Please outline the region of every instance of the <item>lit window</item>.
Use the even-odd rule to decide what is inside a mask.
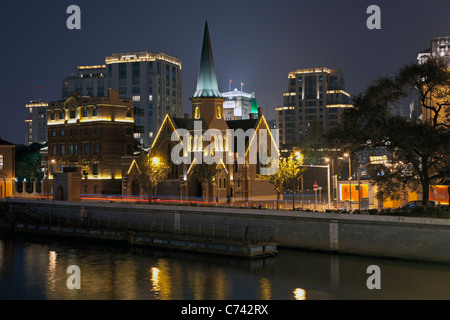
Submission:
[[[199,107],[196,107],[195,110],[195,118],[198,119],[200,118],[200,112]]]
[[[221,111],[220,107],[217,107],[217,119],[221,119]]]
[[[3,170],[4,168],[4,156],[0,154],[0,170]]]

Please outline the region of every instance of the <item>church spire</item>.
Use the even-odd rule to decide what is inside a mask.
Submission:
[[[196,90],[193,97],[196,98],[209,97],[222,97],[222,96],[218,88],[218,84],[214,66],[211,44],[209,33],[208,25],[206,21],[205,26],[203,44],[202,48],[200,65],[199,70]]]

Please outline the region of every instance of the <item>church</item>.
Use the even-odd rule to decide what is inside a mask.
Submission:
[[[189,201],[201,200],[205,196],[207,202],[224,203],[259,202],[265,200],[276,200],[277,195],[271,184],[259,177],[269,167],[279,160],[278,134],[271,130],[259,106],[257,112],[249,114],[249,119],[239,120],[225,120],[223,112],[224,97],[220,93],[214,65],[209,29],[205,23],[204,34],[196,90],[190,99],[192,104],[192,116],[185,114],[183,118],[176,118],[167,114],[151,146],[149,154],[156,150],[170,161],[171,169],[166,179],[158,185],[157,196],[166,199]],[[134,157],[123,157],[124,195],[144,195],[149,193],[139,184],[138,175],[141,173]],[[203,191],[201,184],[193,173],[195,166],[201,165],[203,161],[211,164],[211,158],[216,170],[216,175]]]

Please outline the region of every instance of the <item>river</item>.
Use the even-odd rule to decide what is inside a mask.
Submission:
[[[398,300],[424,300],[431,299],[450,300],[450,269],[449,265],[303,251],[281,248],[278,256],[259,260],[253,260],[143,248],[137,248],[102,242],[91,242],[61,238],[51,238],[2,232],[0,236],[0,300],[221,300],[293,300],[297,299],[316,300]],[[67,268],[74,265],[79,267],[80,289],[69,289],[67,282],[72,273],[67,273]],[[374,273],[368,272],[368,266],[376,266],[380,269],[375,280]],[[368,278],[372,284],[378,281],[379,288],[368,289]]]

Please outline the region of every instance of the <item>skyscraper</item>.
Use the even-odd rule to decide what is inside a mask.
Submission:
[[[431,39],[430,48],[419,53],[417,58],[420,65],[421,64],[431,57],[439,60],[443,62],[450,68],[450,36],[444,36],[442,37],[436,37]]]
[[[45,143],[47,140],[47,108],[48,104],[40,101],[30,101],[30,103],[26,105],[25,133],[25,145],[29,145],[33,143]]]
[[[288,73],[288,92],[283,93],[284,103],[282,107],[276,107],[276,125],[279,130],[280,138],[280,144],[289,147],[300,146],[311,125],[315,122],[319,123],[325,131],[337,125],[343,109],[350,107],[350,94],[344,90],[344,78],[340,70],[321,67],[316,68],[299,69]]]
[[[106,96],[109,88],[120,91],[118,97],[132,99],[135,109],[135,122],[134,137],[146,147],[150,146],[153,139],[166,114],[176,117],[182,117],[182,96],[181,61],[174,57],[161,53],[139,52],[114,54],[105,58],[105,65],[79,66],[76,73],[66,77],[63,81],[62,97],[66,98],[72,92],[77,92],[82,95],[93,96]]]

